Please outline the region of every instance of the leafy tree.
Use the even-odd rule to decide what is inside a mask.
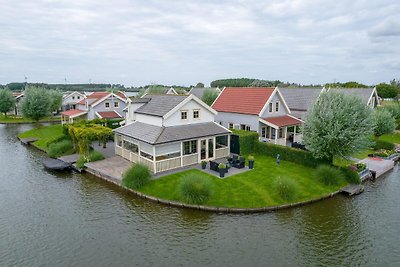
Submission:
[[[50,90],[47,92],[51,100],[50,112],[51,111],[57,111],[60,109],[62,102],[62,93],[58,90]]]
[[[12,93],[9,89],[0,89],[0,112],[7,116],[7,112],[11,110],[15,105],[15,99]]]
[[[377,137],[382,136],[380,135],[391,133],[395,130],[396,126],[396,121],[395,119],[389,111],[384,109],[376,109],[373,115],[375,125],[374,130],[374,135]]]
[[[354,96],[346,95],[342,93],[333,91],[329,91],[321,94],[317,101],[307,115],[302,128],[303,134],[303,141],[309,151],[311,151],[314,157],[328,160],[333,163],[333,157],[346,157],[370,145],[369,136],[373,135],[374,123],[371,114],[373,111],[358,98]]]
[[[30,87],[25,90],[24,99],[22,102],[22,112],[24,117],[31,119],[37,122],[41,119],[49,115],[51,106],[52,105],[52,101],[48,92],[45,88],[41,87]]]
[[[198,84],[194,87],[200,88],[204,88],[205,87],[204,83],[198,82],[200,83],[196,83]]]
[[[343,83],[338,82],[334,83],[328,83],[324,86],[327,87],[331,87],[336,88],[334,87],[347,88],[367,88],[368,86],[364,84],[359,83],[354,81],[351,81]]]
[[[390,84],[382,83],[377,85],[376,86],[377,92],[380,97],[385,98],[394,98],[398,95],[399,91],[399,89],[395,86]]]
[[[203,94],[202,97],[202,101],[206,103],[207,105],[211,106],[215,100],[218,96],[218,92],[216,90],[210,89],[205,89]]]

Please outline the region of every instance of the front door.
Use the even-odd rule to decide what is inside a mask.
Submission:
[[[201,139],[200,142],[200,159],[203,160],[210,160],[214,158],[214,138],[210,138],[206,139]]]

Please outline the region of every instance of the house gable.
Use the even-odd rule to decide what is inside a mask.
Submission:
[[[263,108],[259,114],[259,117],[263,118],[268,117],[274,117],[286,115],[291,113],[290,109],[289,109],[283,96],[280,92],[277,86],[274,91],[269,98],[265,104]]]

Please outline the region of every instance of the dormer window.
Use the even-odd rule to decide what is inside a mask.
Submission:
[[[279,102],[278,100],[275,104],[275,111],[278,112],[279,112]]]
[[[193,110],[193,119],[199,119],[199,116],[200,110]]]
[[[181,119],[183,120],[187,120],[187,113],[188,113],[186,110],[182,110],[181,113]]]
[[[109,102],[105,102],[105,107],[107,110],[110,106],[110,103]]]
[[[119,107],[119,102],[115,101],[117,102],[114,102],[114,107],[117,108]]]
[[[269,103],[269,112],[272,113],[273,111],[273,103]]]

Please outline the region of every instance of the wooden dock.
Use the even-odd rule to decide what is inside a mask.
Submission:
[[[350,196],[357,195],[363,192],[364,190],[364,186],[362,185],[349,185],[341,189],[341,192],[344,193],[348,194]]]
[[[394,161],[392,160],[388,160],[380,158],[374,157],[369,157],[367,158],[362,160],[359,162],[366,164],[367,168],[371,171],[373,178],[377,178],[381,176],[394,168]]]

